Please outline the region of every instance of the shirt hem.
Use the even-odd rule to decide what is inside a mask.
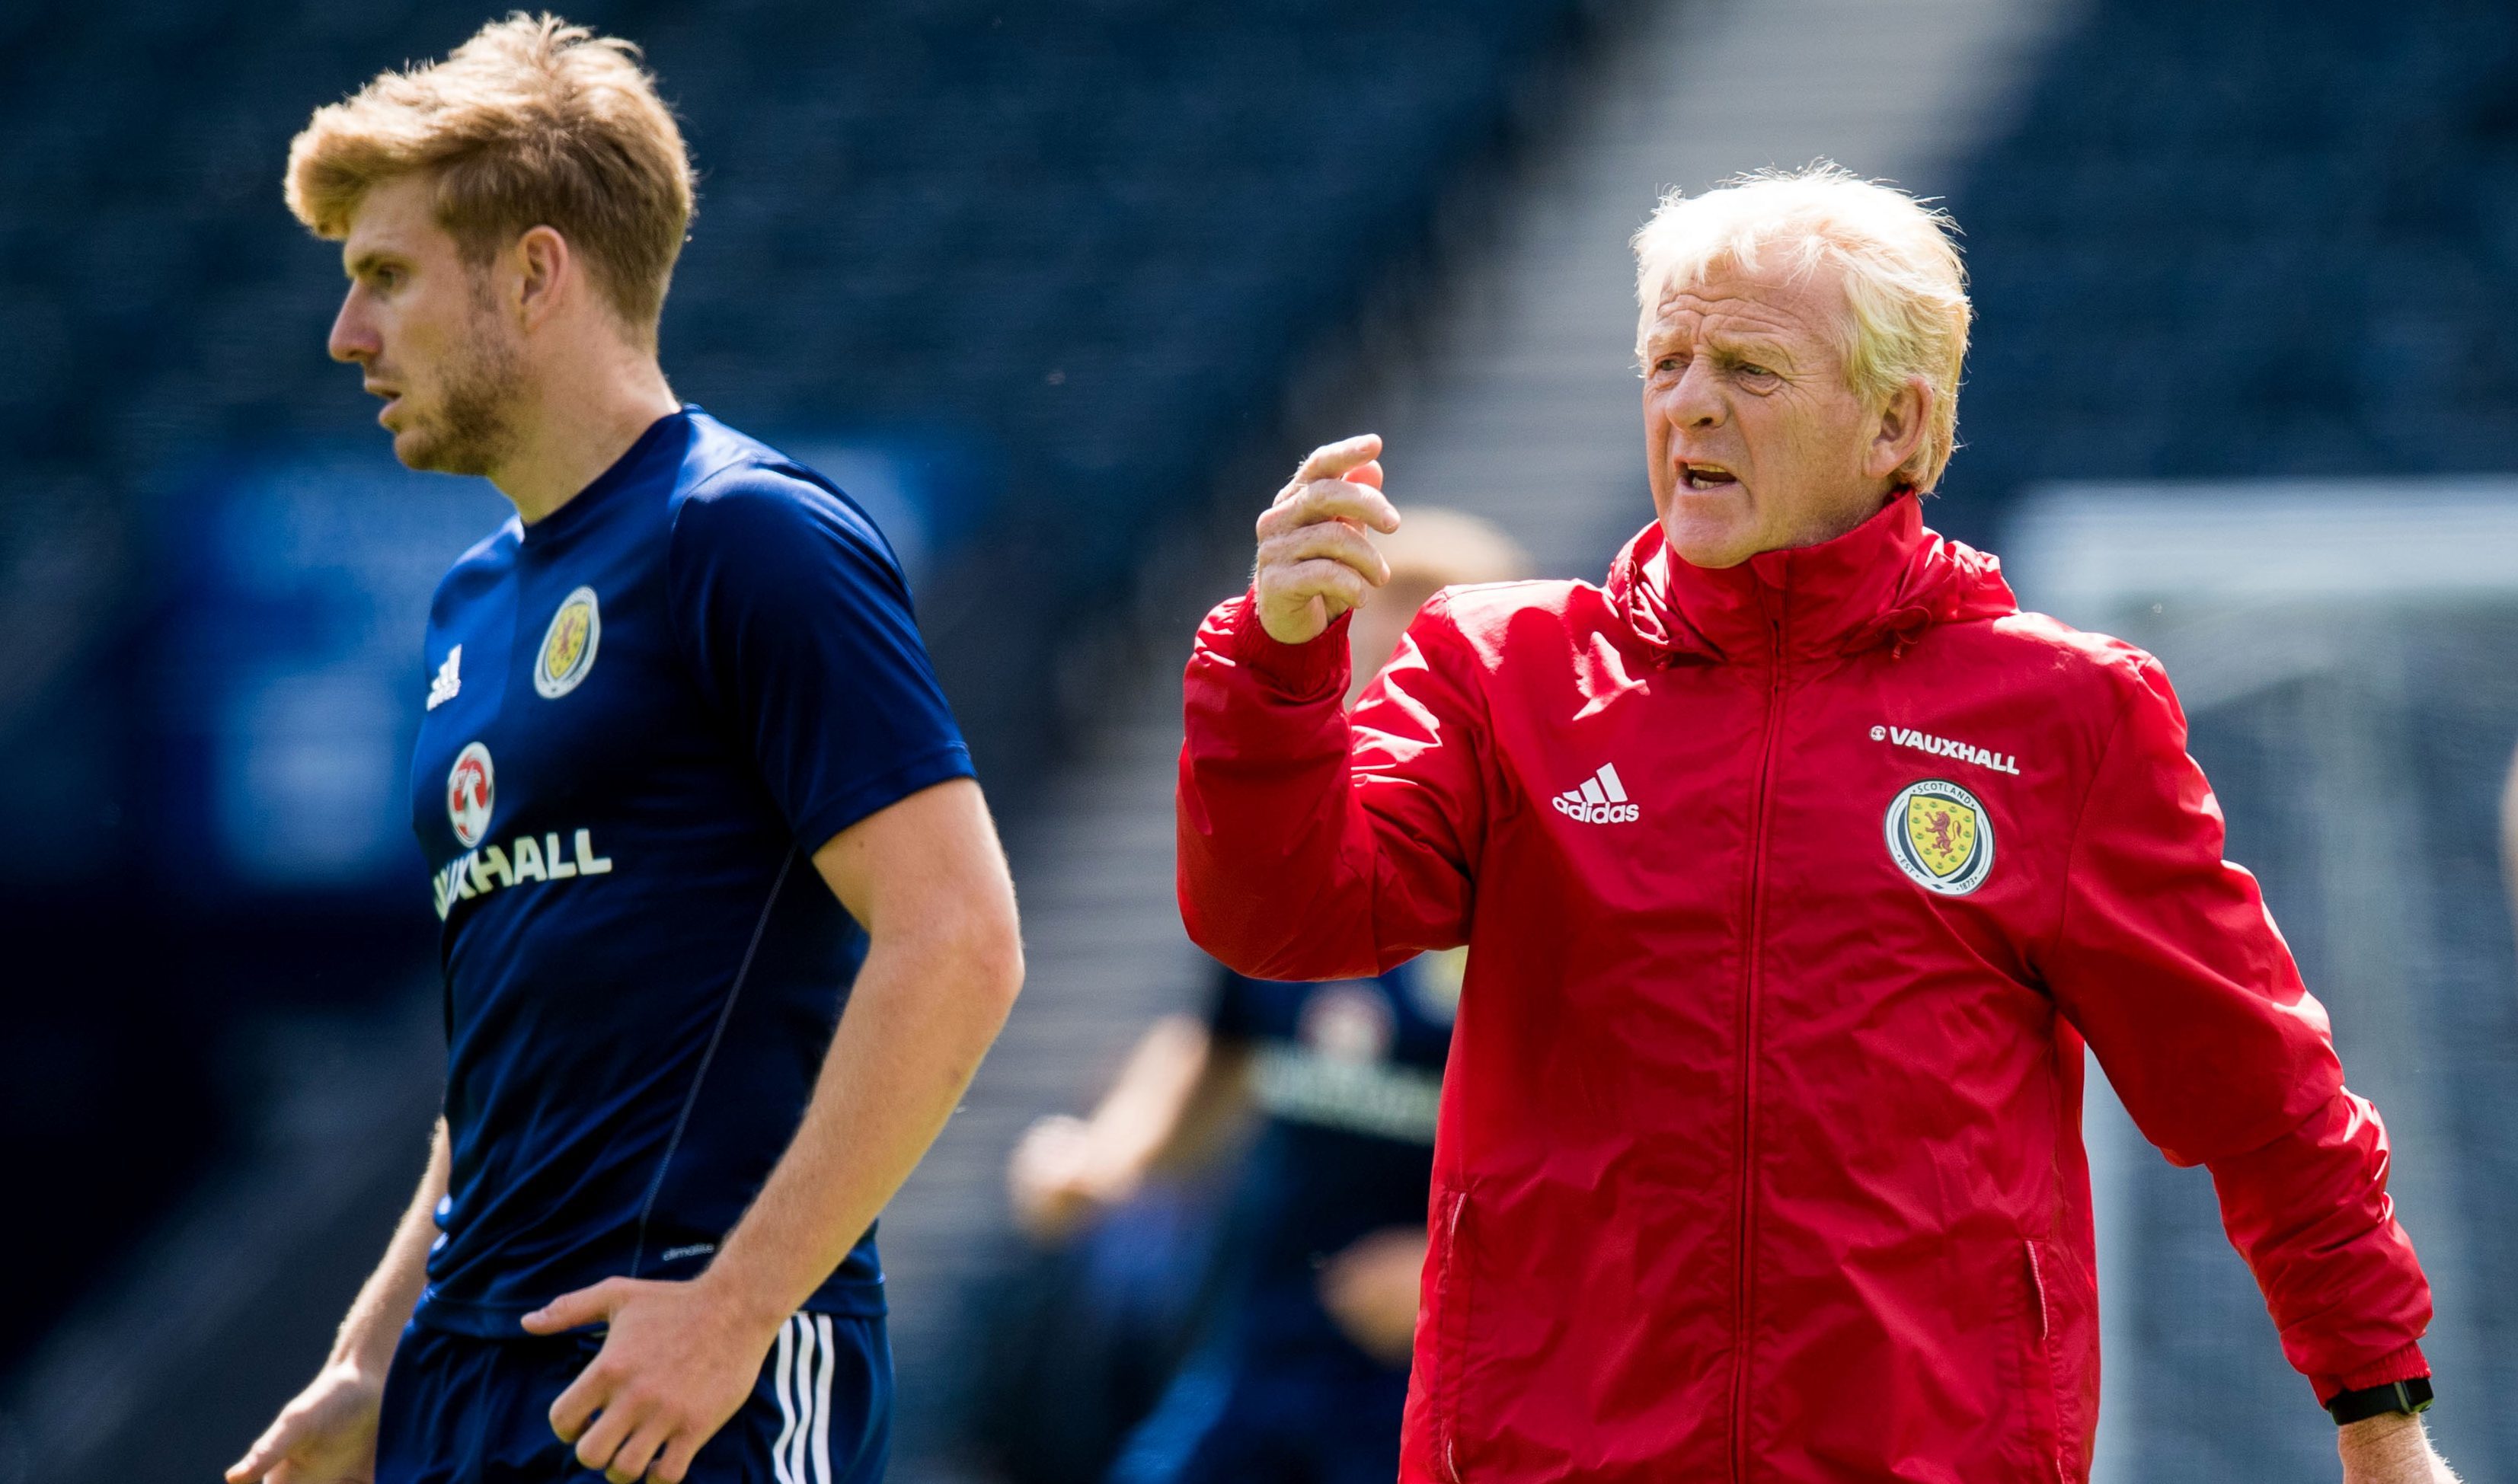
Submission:
[[[539,1302],[497,1303],[457,1300],[427,1293],[413,1311],[412,1322],[427,1329],[478,1338],[510,1339],[529,1337],[521,1326],[522,1318],[542,1306]],[[800,1304],[800,1312],[853,1318],[883,1318],[889,1314],[882,1282],[861,1280],[828,1286]]]

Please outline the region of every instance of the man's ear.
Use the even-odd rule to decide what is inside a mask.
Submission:
[[[524,233],[510,250],[519,274],[516,305],[525,327],[531,329],[545,321],[567,300],[574,255],[568,241],[549,226],[537,226]]]
[[[1865,476],[1876,480],[1913,471],[1922,458],[1938,396],[1924,376],[1909,376],[1890,396],[1881,414],[1864,465]]]

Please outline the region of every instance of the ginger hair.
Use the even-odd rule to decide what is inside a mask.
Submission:
[[[673,267],[694,210],[693,177],[681,133],[632,44],[546,15],[516,13],[485,26],[442,61],[381,73],[352,97],[319,108],[290,145],[283,193],[290,211],[320,238],[342,239],[368,191],[388,181],[423,173],[434,176],[435,219],[455,237],[468,262],[481,263],[534,226],[549,226],[584,255],[596,287],[627,325],[652,343]]]

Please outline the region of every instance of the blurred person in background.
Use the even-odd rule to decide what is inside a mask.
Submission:
[[[2019,611],[1992,559],[1927,530],[1919,506],[1949,461],[1971,310],[1947,220],[1831,165],[1668,199],[1636,238],[1643,431],[1654,514],[1598,586],[1530,581],[1438,596],[1351,713],[1344,625],[1388,571],[1366,531],[1399,531],[1372,436],[1317,449],[1260,519],[1253,587],[1209,615],[1189,666],[1178,819],[1182,910],[1194,940],[1244,974],[1324,979],[1364,974],[1465,942],[1470,953],[1435,1151],[1433,1227],[1404,1440],[1404,1479],[2087,1479],[2098,1401],[2098,1292],[2080,1109],[2085,1037],[2141,1130],[2180,1165],[2204,1165],[2291,1361],[2331,1413],[2349,1484],[2435,1484],[2452,1476],[2426,1441],[2428,1284],[2386,1193],[2388,1143],[2375,1110],[2346,1088],[2328,1029],[2247,872],[2223,860],[2224,825],[2159,664],[2132,647]]]
[[[450,1046],[445,1110],[420,1188],[319,1375],[228,1473],[239,1484],[538,1479],[872,1481],[884,1467],[891,1381],[873,1222],[937,1131],[1008,1011],[1021,967],[1008,873],[958,730],[930,671],[897,562],[864,514],[823,478],[674,399],[658,364],[657,321],[693,205],[680,134],[628,43],[521,14],[488,26],[441,63],[386,75],[314,116],[289,152],[287,204],[321,237],[340,240],[349,284],[329,349],[362,372],[404,464],[491,480],[517,516],[463,556],[438,589],[424,641],[428,694],[413,765],[413,827],[436,872]]]
[[[1026,1234],[1047,1245],[1137,1196],[1151,1175],[1207,1162],[1232,1143],[1227,1131],[1251,1110],[1264,1120],[1225,1216],[1229,1269],[1207,1336],[1118,1457],[1113,1484],[1384,1484],[1394,1475],[1426,1238],[1424,1226],[1436,1112],[1464,954],[1455,950],[1409,960],[1376,977],[1316,984],[1260,981],[1220,969],[1205,1016],[1166,1016],[1148,1030],[1090,1119],[1041,1119],[1015,1149],[1008,1175],[1016,1214]],[[1493,526],[1458,512],[1419,507],[1383,546],[1391,578],[1357,614],[1348,632],[1354,697],[1389,657],[1419,608],[1440,589],[1525,576],[1527,557]]]

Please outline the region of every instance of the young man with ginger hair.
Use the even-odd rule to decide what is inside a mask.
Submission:
[[[350,286],[329,339],[334,358],[358,366],[406,465],[489,478],[517,510],[440,584],[426,633],[427,707],[415,748],[413,826],[435,871],[450,1044],[446,1106],[421,1186],[322,1370],[227,1475],[281,1484],[549,1478],[871,1481],[884,1466],[890,1378],[873,1220],[933,1138],[1008,1011],[1021,973],[1011,883],[964,745],[927,663],[897,561],[866,516],[824,478],[673,399],[657,360],[657,320],[693,202],[680,134],[627,43],[522,14],[490,25],[441,63],[387,75],[317,113],[290,149],[287,204],[317,234],[341,241]]]

